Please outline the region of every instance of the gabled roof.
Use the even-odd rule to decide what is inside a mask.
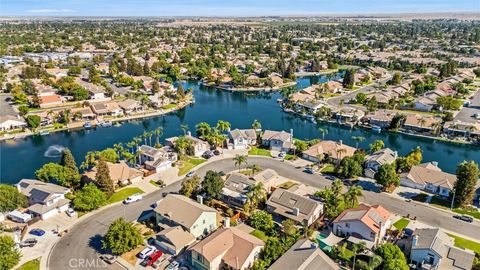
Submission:
[[[413,166],[407,174],[403,174],[403,177],[408,179],[418,184],[423,184],[430,183],[434,185],[439,186],[446,187],[451,189],[455,183],[457,179],[455,175],[444,172],[437,166],[430,162],[428,163],[424,163],[419,165]]]
[[[257,132],[253,129],[241,129],[243,130],[237,129],[235,129],[230,131],[230,135],[233,139],[244,138],[252,140],[255,140],[257,136],[256,133]]]
[[[371,206],[364,204],[360,204],[358,207],[345,210],[332,222],[335,223],[354,221],[360,221],[368,227],[373,231],[379,233],[381,224],[385,225],[386,221],[392,216],[386,209],[379,205],[375,205]]]
[[[353,147],[335,141],[325,140],[318,143],[312,146],[302,153],[311,156],[316,157],[321,154],[330,156],[331,157],[337,159],[346,157],[351,156],[355,153],[356,149]],[[344,149],[344,152],[340,154],[337,150]]]
[[[255,184],[255,181],[250,179],[250,178],[243,174],[239,173],[232,173],[225,182],[224,188],[227,189],[240,193],[247,193],[250,187],[251,186]]]
[[[325,270],[336,270],[340,269],[339,265],[338,265],[331,259],[314,243],[307,239],[299,240],[273,264],[267,270],[314,270],[320,269]]]
[[[235,269],[241,269],[253,251],[258,247],[263,247],[265,242],[235,227],[230,227],[228,228],[223,228],[219,229],[203,240],[199,242],[190,248],[203,256],[207,260],[210,262],[222,255],[222,261],[227,265]]]
[[[177,252],[187,246],[191,244],[195,241],[195,237],[190,233],[186,231],[180,226],[172,226],[174,227],[169,227],[165,228],[160,232],[157,234],[157,238],[161,239],[166,244],[174,248]]]
[[[46,201],[56,194],[64,194],[70,191],[69,189],[55,184],[43,182],[38,180],[28,179],[22,179],[17,185],[17,187],[21,193],[28,197],[32,200],[37,201],[41,201],[45,202]]]
[[[194,201],[184,196],[175,194],[168,194],[167,196],[158,202],[157,207],[153,210],[157,213],[184,227],[189,228],[193,225],[204,212],[211,212],[216,213],[216,210],[212,208]]]
[[[375,161],[381,165],[393,163],[396,159],[397,157],[397,153],[389,148],[385,148],[380,150],[365,157],[366,162],[373,161]]]
[[[290,133],[288,133],[284,131],[279,131],[265,130],[262,136],[262,140],[272,140],[289,141],[290,139]]]
[[[321,203],[311,199],[299,195],[284,189],[278,188],[271,195],[267,202],[267,205],[274,208],[274,212],[283,216],[294,220],[298,222],[302,222],[303,220],[307,220],[314,215],[317,208]],[[299,211],[298,215],[293,214],[293,208],[297,208]]]

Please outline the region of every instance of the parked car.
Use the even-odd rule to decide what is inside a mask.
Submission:
[[[308,167],[303,170],[305,173],[312,174],[314,173],[313,169],[309,167]]]
[[[332,181],[336,179],[336,177],[331,175],[328,175],[324,177],[329,180],[333,180]]]
[[[467,222],[472,223],[473,221],[473,217],[466,215],[457,215],[453,216],[454,218]]]
[[[31,247],[35,246],[38,242],[38,240],[34,238],[30,238],[28,239],[27,239],[21,242],[20,245],[21,248],[26,247]]]
[[[178,270],[180,265],[179,262],[175,261],[171,262],[173,263],[170,263],[166,269],[167,270]]]
[[[155,269],[156,269],[168,259],[168,257],[166,256],[161,256],[160,258],[151,264],[151,266]]]
[[[105,255],[101,255],[100,258],[102,260],[109,264],[111,264],[115,263],[116,259],[116,257],[112,255],[108,254],[103,254]]]
[[[220,155],[220,151],[217,149],[216,148],[213,152],[214,155]]]
[[[71,208],[69,208],[65,211],[68,216],[72,217],[77,215],[77,212]]]
[[[213,151],[207,151],[203,153],[202,157],[203,157],[207,159],[208,159],[214,156],[215,154],[214,155]]]
[[[156,251],[156,248],[152,246],[147,246],[149,247],[144,248],[142,251],[137,254],[137,257],[141,259],[144,259],[152,254]]]
[[[285,152],[280,152],[278,155],[279,158],[284,158],[285,156]]]
[[[185,175],[187,176],[185,177],[191,177],[195,175],[195,171],[191,171]]]
[[[123,202],[125,204],[127,204],[142,200],[143,198],[144,197],[140,194],[136,194],[132,195],[126,198]]]
[[[146,267],[151,265],[160,258],[163,254],[161,251],[157,250],[149,256],[144,259],[141,263],[142,266]]]
[[[29,233],[33,235],[41,237],[42,236],[45,234],[45,231],[41,229],[31,229]]]

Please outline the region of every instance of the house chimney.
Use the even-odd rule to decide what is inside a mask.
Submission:
[[[418,240],[418,235],[413,235],[412,242],[412,247],[413,247],[417,246]]]
[[[229,228],[230,226],[230,217],[226,217],[224,220],[224,226],[225,228]]]
[[[290,129],[290,141],[293,142],[293,129]]]
[[[191,136],[191,131],[187,131],[187,135],[190,136]]]
[[[435,161],[430,162],[436,167],[438,167],[438,163],[439,162]]]
[[[197,202],[203,205],[203,197],[201,195],[197,195]]]
[[[316,249],[317,247],[317,245],[313,242],[311,242],[310,248],[312,249]]]
[[[343,140],[340,140],[339,143],[339,145],[343,145]]]
[[[393,155],[394,153],[394,155],[395,160],[398,156],[398,153],[399,152],[395,151],[394,151]]]
[[[299,209],[296,207],[294,207],[292,211],[292,212],[294,216],[298,216],[299,214]]]

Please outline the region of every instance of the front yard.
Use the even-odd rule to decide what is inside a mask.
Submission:
[[[40,268],[40,259],[35,259],[30,261],[29,261],[25,263],[18,268],[16,269],[21,270],[39,270]]]
[[[252,146],[248,152],[248,155],[257,155],[271,157],[271,154],[269,150],[267,149],[260,148],[253,146]]]
[[[402,230],[407,227],[410,222],[411,221],[405,218],[403,218],[399,220],[392,225],[396,228],[396,229],[400,231],[401,230]]]
[[[477,253],[480,253],[480,243],[469,240],[452,234],[447,233],[450,237],[454,238],[455,242],[455,246],[462,248],[470,249],[471,250]]]
[[[116,192],[111,196],[107,202],[109,204],[117,202],[122,201],[128,197],[134,194],[140,193],[144,193],[144,191],[139,188],[135,187],[126,187],[128,188],[124,188]]]
[[[179,163],[179,167],[178,176],[184,175],[185,174],[192,170],[193,168],[207,161],[204,159],[198,158],[184,157],[176,164],[178,165]]]

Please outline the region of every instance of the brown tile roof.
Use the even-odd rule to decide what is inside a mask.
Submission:
[[[337,159],[340,157],[342,158],[346,157],[353,156],[356,150],[355,148],[335,141],[326,140],[318,143],[310,147],[310,148],[303,152],[303,154],[306,154],[313,157],[316,157],[321,154],[330,156],[331,157]],[[337,151],[340,149],[345,149],[345,152],[339,154]]]
[[[437,186],[452,188],[455,183],[457,179],[455,175],[444,172],[437,166],[432,163],[424,163],[419,165],[412,167],[408,174],[405,175],[405,177],[414,182],[419,184],[423,184],[430,183]]]
[[[365,204],[361,204],[356,208],[348,209],[342,212],[333,222],[335,223],[349,221],[360,221],[363,223],[373,231],[378,233],[380,229],[380,223],[385,224],[388,219],[389,219],[391,215],[386,209],[379,205],[375,205],[371,206]]]

